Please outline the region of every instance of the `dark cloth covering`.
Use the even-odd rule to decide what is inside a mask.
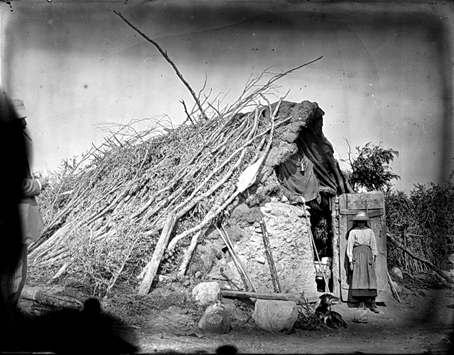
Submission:
[[[334,157],[334,150],[330,142],[327,140],[322,131],[323,121],[323,111],[319,109],[317,114],[311,119],[311,123],[306,126],[300,133],[297,140],[298,146],[314,165],[314,172],[321,186],[332,188],[339,195],[346,193],[352,193],[353,191]]]
[[[292,192],[302,196],[306,202],[319,198],[319,184],[313,169],[313,164],[302,152],[298,152],[290,157],[285,163],[279,165],[276,169],[278,178],[285,187]]]
[[[276,167],[276,173],[281,183],[291,192],[304,197],[305,201],[310,201],[314,199],[319,199],[319,193],[320,187],[325,187],[330,189],[338,195],[354,192],[340,168],[338,163],[334,157],[334,150],[331,144],[324,135],[322,131],[323,119],[324,112],[318,108],[315,113],[308,118],[305,126],[301,129],[295,142],[298,147],[298,151],[283,163]]]

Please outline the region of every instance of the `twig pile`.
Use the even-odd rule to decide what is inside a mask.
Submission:
[[[184,274],[184,269],[202,231],[224,214],[241,191],[237,186],[239,176],[250,165],[264,158],[272,143],[274,128],[287,124],[290,118],[278,116],[280,101],[271,105],[264,95],[273,89],[273,83],[285,75],[308,64],[274,76],[265,85],[255,88],[260,78],[249,81],[243,93],[235,103],[221,111],[205,100],[203,104],[209,108],[197,116],[197,108],[190,113],[190,125],[182,125],[177,128],[166,127],[154,120],[149,120],[149,128],[132,136],[126,134],[124,130],[133,130],[132,126],[123,128],[110,136],[101,147],[93,147],[78,164],[66,162],[55,183],[41,198],[46,227],[41,239],[30,247],[29,261],[35,269],[50,266],[55,278],[65,273],[75,273],[90,280],[99,294],[106,295],[115,284],[138,275],[144,279],[139,289],[139,293],[147,293],[159,268],[175,268],[175,261],[184,258],[184,263],[179,272]],[[184,256],[184,247],[188,245],[190,236],[195,236]],[[260,97],[266,101],[265,106],[259,103]]]
[[[451,176],[448,181],[440,185],[432,183],[424,185],[415,185],[408,195],[401,191],[387,193],[386,198],[387,224],[391,238],[388,247],[388,262],[391,267],[396,266],[411,274],[423,273],[435,268],[442,269],[449,256],[454,252],[454,220],[453,216],[454,206],[454,184]]]

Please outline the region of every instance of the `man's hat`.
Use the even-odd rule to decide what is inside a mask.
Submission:
[[[370,219],[365,211],[358,211],[355,216],[352,220],[353,221],[361,222],[361,221],[365,222],[370,221]]]
[[[24,104],[23,100],[19,99],[13,99],[11,100],[14,106],[19,119],[21,119],[26,117],[30,114],[29,113]]]

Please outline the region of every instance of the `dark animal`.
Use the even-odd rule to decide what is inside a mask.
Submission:
[[[315,311],[316,316],[325,324],[329,327],[336,329],[343,326],[343,327],[347,328],[348,326],[339,313],[332,310],[332,306],[338,303],[339,298],[329,294],[323,294],[320,298],[320,303],[317,307]]]

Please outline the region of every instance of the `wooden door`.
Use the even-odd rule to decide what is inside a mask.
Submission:
[[[339,197],[338,211],[339,221],[339,270],[340,292],[342,301],[347,302],[356,302],[351,298],[350,291],[350,282],[351,274],[349,270],[348,258],[346,254],[347,240],[348,234],[353,226],[352,219],[359,210],[366,210],[371,221],[367,224],[373,230],[377,241],[377,247],[379,252],[376,263],[376,270],[378,294],[376,300],[378,302],[385,302],[389,296],[389,289],[387,273],[387,258],[386,235],[384,194],[381,192],[368,192],[370,193],[344,194]]]

